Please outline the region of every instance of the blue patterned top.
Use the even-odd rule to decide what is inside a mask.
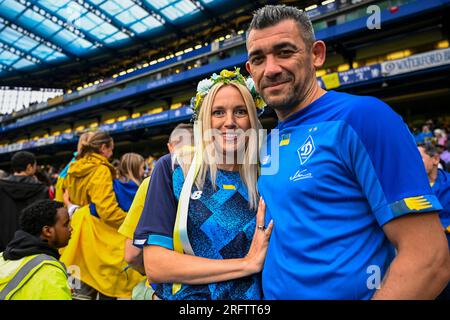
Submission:
[[[256,212],[249,208],[247,191],[240,178],[239,172],[231,172],[218,170],[216,181],[217,190],[213,190],[209,176],[206,180],[202,191],[198,191],[194,185],[189,206],[187,227],[188,235],[192,248],[196,256],[212,259],[220,259],[243,258],[247,253],[250,246],[255,228],[255,218]],[[153,171],[145,206],[139,223],[135,233],[134,243],[138,245],[146,244],[157,245],[173,250],[173,231],[176,215],[177,204],[184,180],[182,170],[178,166],[173,172],[171,168],[170,157],[163,157],[158,162]],[[260,274],[248,277],[206,285],[183,285],[180,291],[172,295],[172,284],[157,284],[153,286],[158,297],[165,300],[197,299],[234,300],[262,299]]]

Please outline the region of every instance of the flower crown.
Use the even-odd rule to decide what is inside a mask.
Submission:
[[[250,76],[246,79],[240,72],[240,68],[235,67],[235,71],[230,71],[225,69],[221,71],[219,75],[215,73],[209,78],[201,80],[198,84],[196,96],[191,99],[191,107],[194,112],[194,119],[197,119],[200,111],[200,108],[204,99],[211,89],[215,84],[220,83],[228,84],[232,82],[238,83],[244,86],[248,89],[251,94],[256,106],[258,117],[264,112],[264,108],[266,104],[259,94],[256,91],[253,79]]]

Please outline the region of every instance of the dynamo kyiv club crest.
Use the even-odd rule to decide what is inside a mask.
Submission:
[[[314,152],[315,151],[315,147],[314,142],[311,136],[308,136],[308,137],[301,147],[297,150],[300,159],[301,165],[303,165],[309,159]]]

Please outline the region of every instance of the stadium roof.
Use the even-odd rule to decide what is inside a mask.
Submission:
[[[206,21],[217,22],[217,17],[225,12],[233,10],[248,4],[245,0],[87,0],[0,0],[0,79],[22,78],[37,70],[47,70],[64,63],[81,62],[98,55],[117,57],[121,56],[120,49],[140,43],[147,43],[152,39],[173,33],[179,38],[186,35],[184,31],[186,26],[191,26]]]
[[[94,50],[122,45],[136,37],[143,36],[174,23],[181,19],[188,19],[201,13],[202,5],[217,3],[221,0],[204,0],[200,2],[193,2],[189,0],[145,0],[141,1],[125,0],[41,0],[37,1],[17,0],[0,0],[0,10],[2,18],[0,22],[0,38],[3,45],[0,56],[4,67],[4,71],[34,67],[38,64],[67,59],[74,56],[80,57],[89,54]]]

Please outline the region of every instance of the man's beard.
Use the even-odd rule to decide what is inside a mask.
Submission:
[[[304,101],[310,89],[310,81],[316,81],[314,80],[310,80],[314,77],[310,75],[305,78],[303,83],[296,86],[295,84],[290,86],[288,92],[284,98],[273,101],[266,99],[264,93],[261,93],[261,95],[264,100],[269,108],[276,110],[282,111],[291,110],[295,108]]]
[[[299,91],[300,87],[295,88],[297,87],[291,86],[293,87],[289,88],[289,93],[282,99],[278,99],[275,101],[270,101],[263,96],[265,95],[261,95],[267,104],[268,107],[273,109],[276,110],[290,110],[296,107],[301,101],[300,93]]]

